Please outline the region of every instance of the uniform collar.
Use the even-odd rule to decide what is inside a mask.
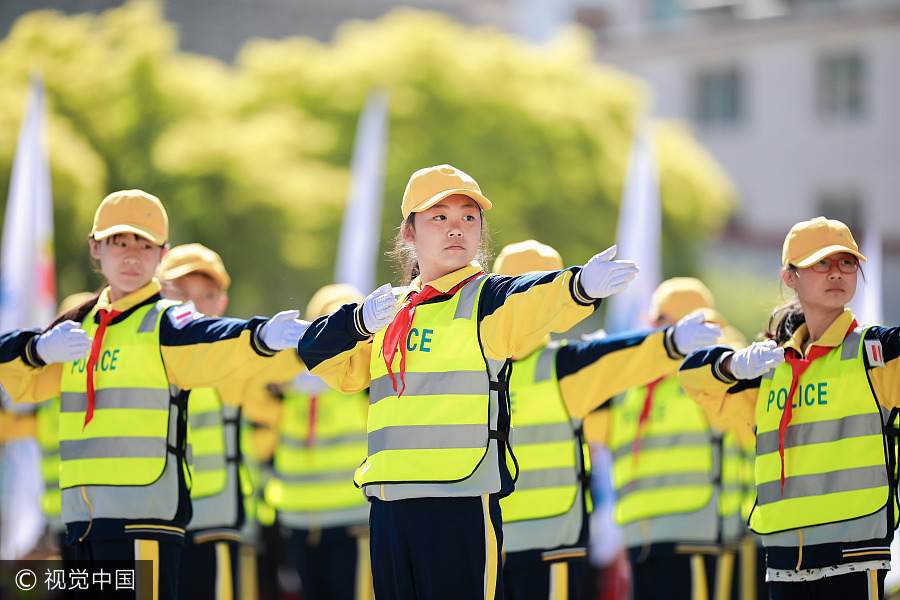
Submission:
[[[426,283],[440,292],[447,293],[461,282],[475,275],[483,270],[477,261],[472,261],[470,264],[458,270],[432,281]],[[413,292],[421,291],[423,287],[420,277],[416,277],[410,284],[408,291]]]
[[[850,325],[854,318],[852,312],[849,308],[845,308],[843,313],[836,318],[828,328],[822,337],[813,344],[814,346],[831,347],[836,347],[841,345],[845,338]],[[808,327],[806,323],[802,323],[797,329],[792,336],[784,345],[785,348],[793,348],[800,356],[804,356],[802,349],[809,336]]]
[[[110,304],[109,298],[110,288],[106,287],[101,293],[97,302],[97,308],[108,310],[112,309],[124,312],[145,301],[149,298],[159,293],[161,289],[158,279],[154,278],[143,287]]]

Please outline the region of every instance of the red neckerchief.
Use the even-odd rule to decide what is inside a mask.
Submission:
[[[447,292],[441,292],[430,285],[426,285],[421,291],[412,293],[400,307],[390,324],[386,328],[382,346],[382,355],[395,392],[397,391],[397,385],[391,365],[395,353],[399,347],[401,358],[398,372],[401,380],[401,387],[398,397],[402,396],[405,386],[404,374],[405,372],[406,344],[400,341],[405,341],[413,320],[416,306],[420,303],[440,295],[453,295],[473,278],[483,274],[483,270],[464,280]]]
[[[785,360],[792,368],[792,382],[779,424],[779,453],[781,461],[781,472],[780,479],[782,500],[784,497],[783,490],[785,478],[784,441],[785,433],[792,416],[792,399],[797,387],[800,377],[813,361],[829,353],[834,347],[812,345],[807,353],[806,358],[801,357],[795,348],[786,348]],[[844,336],[844,340],[857,326],[857,322],[854,318]]]
[[[87,406],[83,430],[92,419],[95,404],[94,381],[94,370],[99,357],[102,340],[107,325],[117,316],[121,314],[121,311],[113,310],[99,309],[98,313],[99,317],[99,324],[92,341],[89,357],[86,365],[87,375]]]
[[[309,398],[307,432],[305,440],[305,446],[310,447],[313,445],[315,436],[316,414],[317,404],[317,395],[313,394]]]
[[[646,384],[646,392],[639,418],[637,426],[637,430],[632,445],[632,451],[633,463],[636,464],[640,450],[640,439],[642,430],[649,417],[652,405],[652,400],[655,388],[664,380],[664,377],[660,377]]]

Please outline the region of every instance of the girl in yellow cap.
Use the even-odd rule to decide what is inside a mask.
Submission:
[[[518,349],[535,347],[550,331],[564,331],[592,313],[603,298],[624,288],[638,270],[631,261],[613,261],[615,247],[593,257],[585,266],[519,277],[501,277],[484,274],[481,256],[484,227],[482,212],[492,206],[471,176],[447,164],[415,171],[403,196],[399,248],[409,252],[407,287],[396,296],[388,284],[377,290],[359,304],[348,304],[313,323],[297,348],[304,363],[331,386],[348,393],[370,388],[367,436],[368,456],[353,478],[370,502],[370,541],[375,594],[379,599],[502,598],[500,496],[512,492],[516,469],[508,443],[509,422],[508,383],[511,359]]]
[[[749,519],[750,528],[764,537],[770,595],[774,599],[884,598],[883,581],[890,564],[890,545],[897,522],[896,419],[900,396],[900,327],[860,326],[847,306],[856,292],[862,256],[847,226],[840,222],[820,217],[794,225],[784,241],[782,281],[797,294],[790,302],[774,311],[765,335],[770,339],[737,351],[720,347],[701,350],[687,357],[678,374],[683,387],[704,409],[756,426],[755,473],[757,500]]]
[[[44,332],[15,331],[0,335],[0,380],[14,401],[37,402],[60,395],[60,467],[61,511],[75,559],[87,561],[93,571],[110,570],[114,563],[121,570],[143,568],[135,561],[149,561],[149,569],[133,577],[156,598],[177,598],[178,562],[185,531],[192,510],[185,473],[185,395],[182,390],[241,380],[263,367],[276,351],[293,347],[306,324],[296,319],[298,311],[283,311],[270,320],[204,319],[189,306],[162,299],[155,272],[168,247],[168,218],[159,199],[138,189],[111,193],[98,206],[89,240],[91,256],[98,261],[108,284],[100,293],[61,317]]]

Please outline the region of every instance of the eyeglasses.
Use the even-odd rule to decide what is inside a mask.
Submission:
[[[809,267],[814,271],[820,273],[829,273],[836,264],[840,273],[849,274],[857,272],[859,267],[859,261],[855,258],[846,258],[838,260],[826,257],[821,259]]]

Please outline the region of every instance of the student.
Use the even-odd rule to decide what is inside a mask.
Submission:
[[[179,597],[238,598],[241,590],[241,552],[243,539],[241,530],[245,521],[243,488],[248,484],[244,470],[240,428],[242,404],[249,399],[244,395],[235,393],[236,385],[222,390],[213,387],[197,388],[190,391],[188,401],[188,445],[192,458],[190,491],[193,514],[187,528],[180,566]],[[192,303],[200,316],[219,317],[223,315],[228,303],[227,293],[231,280],[219,255],[201,244],[194,243],[174,247],[165,254],[158,269],[162,296],[167,299]],[[267,371],[281,364],[286,376],[303,368],[295,353],[288,350],[266,363]]]
[[[142,573],[138,580],[161,598],[176,598],[178,565],[185,527],[192,513],[185,475],[185,397],[181,390],[239,381],[263,366],[276,351],[292,347],[305,325],[295,318],[299,311],[285,311],[268,320],[257,318],[248,320],[199,318],[190,307],[161,299],[154,274],[167,248],[169,219],[158,198],[136,189],[109,194],[97,209],[89,240],[91,256],[98,260],[108,285],[96,296],[61,318],[44,332],[14,331],[0,335],[0,379],[13,400],[38,402],[60,394],[60,476],[62,517],[77,560],[94,561],[94,568],[103,568],[103,561],[150,560],[151,572]]]
[[[862,256],[846,224],[820,217],[794,225],[784,241],[782,259],[782,282],[797,295],[771,314],[766,340],[736,351],[723,347],[702,349],[687,357],[678,374],[686,392],[708,412],[721,414],[756,427],[756,503],[749,519],[750,528],[764,537],[770,596],[774,599],[883,598],[883,580],[889,565],[889,547],[897,521],[896,488],[896,408],[900,403],[900,328],[860,327],[847,305],[856,292]]]
[[[364,496],[352,483],[354,471],[366,457],[366,433],[368,397],[364,390],[347,395],[331,389],[317,376],[304,372],[282,386],[283,400],[278,444],[274,452],[274,472],[265,489],[266,502],[277,510],[278,523],[289,530],[291,555],[299,573],[304,598],[308,600],[365,600],[373,597],[368,542],[368,504]],[[365,296],[350,284],[326,285],[315,293],[308,304],[305,317],[310,321],[333,312],[346,304],[360,304]]]
[[[310,370],[336,389],[350,393],[370,387],[368,422],[368,456],[353,479],[370,501],[370,543],[375,594],[380,599],[487,598],[502,597],[500,496],[512,492],[516,468],[508,446],[509,416],[507,387],[511,356],[540,342],[549,331],[564,331],[592,313],[603,298],[626,287],[638,270],[631,261],[613,261],[615,246],[593,257],[585,266],[509,279],[487,275],[482,270],[483,211],[492,206],[472,177],[447,164],[416,171],[410,178],[401,205],[402,216],[397,251],[410,251],[404,281],[410,285],[396,296],[388,284],[371,293],[361,305],[347,305],[313,323],[302,338],[297,351]]]
[[[520,470],[515,492],[501,500],[505,555],[503,576],[506,600],[576,600],[579,596],[586,563],[590,504],[588,451],[582,433],[582,419],[609,398],[628,389],[674,373],[687,352],[714,343],[721,332],[719,325],[707,324],[698,314],[653,330],[634,332],[583,342],[550,343],[545,339],[535,348],[515,356],[510,383],[512,426],[511,440]],[[532,240],[506,246],[500,253],[494,265],[494,273],[507,276],[562,269],[562,259],[553,248]]]
[[[700,597],[729,598],[732,579],[732,546],[740,537],[741,455],[735,434],[717,429],[700,408],[685,395],[677,380],[677,367],[670,372],[612,399],[607,408],[608,428],[603,440],[613,454],[612,482],[616,495],[614,517],[621,530],[631,566],[632,595],[635,600],[650,600],[662,597],[687,600]],[[703,283],[694,277],[675,277],[662,282],[652,294],[647,316],[654,327],[666,327],[692,315],[716,323],[717,333],[692,349],[716,344],[728,324],[713,309],[713,296]],[[729,554],[720,557],[727,540]],[[719,596],[712,593],[718,586]]]

